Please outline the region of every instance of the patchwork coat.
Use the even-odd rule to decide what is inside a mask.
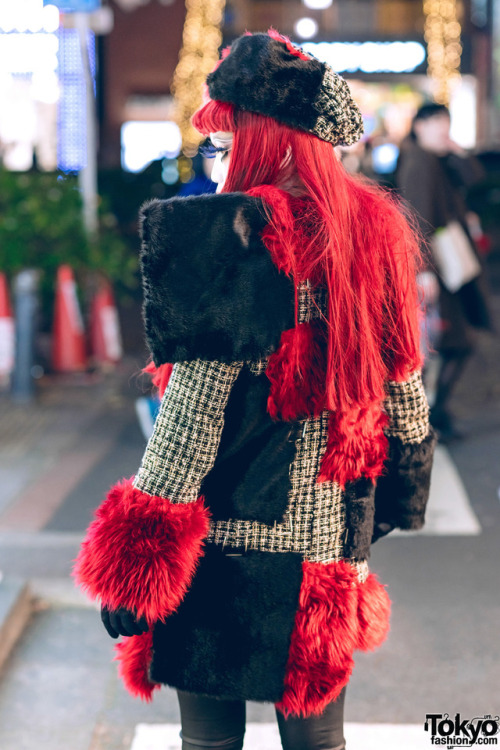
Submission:
[[[129,690],[148,699],[161,684],[211,696],[272,702],[286,715],[318,715],[350,679],[355,649],[375,649],[388,631],[390,603],[385,588],[369,571],[367,561],[375,523],[387,523],[406,530],[422,527],[429,488],[434,438],[429,428],[428,409],[419,370],[403,382],[389,381],[380,410],[385,416],[388,451],[384,472],[376,481],[362,475],[344,485],[318,480],[328,438],[329,411],[301,419],[280,419],[273,415],[270,372],[274,354],[295,324],[295,295],[297,290],[299,325],[321,326],[327,291],[303,283],[296,291],[292,280],[276,268],[261,236],[267,222],[260,198],[239,192],[149,202],[142,211],[142,264],[146,336],[156,367],[174,363],[154,429],[135,477],[116,485],[96,512],[77,561],[75,575],[82,587],[111,608],[126,607],[146,617],[151,626],[148,633],[123,639],[117,647],[121,673]]]

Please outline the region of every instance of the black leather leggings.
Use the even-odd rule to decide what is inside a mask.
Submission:
[[[246,712],[246,705],[244,701],[236,700],[221,700],[177,690],[181,716],[182,750],[207,750],[217,748],[225,750],[242,750],[245,730]],[[346,747],[343,735],[343,719],[345,692],[345,687],[336,701],[328,705],[321,715],[308,718],[285,717],[276,709],[276,713],[283,750],[342,750]]]

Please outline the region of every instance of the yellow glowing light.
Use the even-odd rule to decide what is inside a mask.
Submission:
[[[435,81],[435,90],[434,97],[437,102],[449,104],[452,86],[460,77],[460,65],[462,49],[461,40],[461,26],[458,19],[457,4],[456,0],[424,0],[423,7],[425,18],[425,28],[424,35],[427,43],[428,61],[428,75]]]
[[[208,74],[215,66],[219,58],[218,50],[222,42],[221,28],[226,0],[186,0],[186,14],[183,31],[182,47],[173,80],[172,89],[176,104],[175,119],[181,131],[184,152],[187,156],[194,155],[202,138],[190,123],[190,118],[202,103],[202,95],[203,85]]]

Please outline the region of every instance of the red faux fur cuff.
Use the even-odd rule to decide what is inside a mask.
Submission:
[[[153,640],[153,634],[152,629],[142,635],[128,637],[119,642],[115,648],[116,654],[115,658],[120,664],[118,670],[126,688],[131,695],[142,699],[148,702],[152,700],[154,691],[159,689],[161,684],[149,682],[148,671],[152,656]]]
[[[149,495],[133,487],[131,479],[118,484],[111,489],[106,499],[97,510],[77,558],[73,573],[78,584],[93,598],[100,598],[102,603],[112,609],[122,607],[136,612],[138,617],[145,616],[149,624],[163,619],[177,609],[189,586],[202,553],[202,543],[208,532],[209,515],[201,497],[197,502],[175,504],[164,498]]]
[[[303,578],[286,671],[283,698],[276,706],[284,715],[307,716],[320,714],[329,703],[336,699],[348,681],[354,664],[353,655],[354,649],[371,650],[380,645],[385,638],[389,629],[390,601],[386,590],[371,573],[364,583],[359,583],[356,569],[346,561],[323,564],[304,561],[303,566]]]

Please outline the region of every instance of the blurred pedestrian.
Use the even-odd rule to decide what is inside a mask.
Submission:
[[[415,210],[423,241],[423,248],[427,266],[421,286],[430,326],[434,332],[436,327],[434,318],[437,302],[440,318],[440,331],[435,343],[440,358],[430,419],[444,443],[461,436],[449,410],[449,401],[454,389],[473,350],[473,340],[470,327],[490,328],[490,319],[481,280],[481,266],[470,228],[477,228],[478,216],[468,214],[465,198],[468,188],[481,179],[483,173],[479,162],[450,138],[450,113],[443,104],[428,103],[422,106],[415,115],[410,135],[402,144],[396,175],[397,188]]]
[[[380,189],[346,173],[333,148],[337,143],[354,143],[362,134],[362,119],[345,81],[326,65],[302,52],[274,30],[238,37],[207,80],[209,97],[192,119],[196,128],[211,139],[217,194],[149,202],[142,210],[142,264],[146,334],[164,396],[152,436],[135,479],[114,486],[88,531],[75,570],[78,582],[101,602],[103,623],[112,637],[127,636],[117,647],[122,676],[131,692],[149,698],[162,683],[178,689],[184,750],[221,747],[242,750],[245,727],[245,700],[274,702],[284,750],[344,749],[343,703],[356,649],[375,649],[388,631],[390,603],[385,589],[368,568],[369,545],[395,528],[416,529],[422,527],[428,495],[434,440],[421,379],[415,270],[419,247],[395,202]]]

